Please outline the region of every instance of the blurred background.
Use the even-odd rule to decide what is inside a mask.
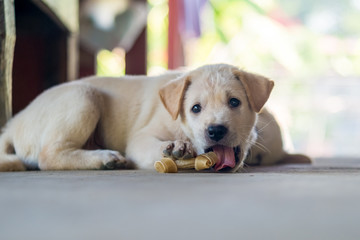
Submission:
[[[14,70],[14,90],[13,97],[16,113],[37,93],[20,103],[20,88],[28,88],[26,83],[20,83],[20,73],[27,74],[20,60],[29,63],[29,51],[21,55],[23,43],[29,44],[29,19],[33,19],[34,11],[48,12],[54,11],[64,24],[67,36],[67,47],[75,37],[76,50],[68,51],[67,59],[75,52],[79,54],[72,60],[80,64],[65,77],[65,81],[93,74],[104,76],[120,76],[126,74],[158,74],[167,70],[185,66],[191,69],[209,63],[229,63],[245,70],[265,75],[277,83],[268,105],[284,127],[286,146],[290,151],[306,153],[313,157],[360,157],[360,151],[360,0],[219,0],[66,0],[62,1],[48,0],[27,1],[15,1],[15,9],[17,42],[15,47]],[[63,81],[54,79],[39,88],[44,88]],[[42,57],[47,62],[55,56]],[[28,13],[31,6],[39,9]],[[63,8],[62,15],[56,12]],[[48,70],[47,79],[52,79]],[[34,45],[26,47],[34,49]],[[49,36],[54,36],[50,30]],[[61,1],[63,6],[59,7]]]

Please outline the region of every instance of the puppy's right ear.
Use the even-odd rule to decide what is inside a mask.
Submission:
[[[184,97],[187,88],[191,81],[189,76],[184,76],[177,79],[171,81],[161,88],[159,92],[160,97],[163,104],[174,120],[176,120],[180,112]]]

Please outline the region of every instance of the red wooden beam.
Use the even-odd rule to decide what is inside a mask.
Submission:
[[[183,7],[182,2],[181,0],[169,0],[169,11],[168,46],[168,68],[171,69],[175,69],[179,67],[184,66],[184,57],[183,46],[180,33],[179,30],[179,23]]]

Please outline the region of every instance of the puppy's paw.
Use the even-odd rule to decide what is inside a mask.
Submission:
[[[167,157],[171,157],[175,159],[186,159],[196,157],[196,152],[193,147],[191,143],[188,141],[177,140],[177,141],[167,143],[164,150],[163,151],[163,156]]]
[[[115,169],[123,169],[127,167],[127,162],[125,158],[118,152],[116,151],[106,150],[102,150],[104,154],[103,163],[103,169],[108,169],[106,170]]]

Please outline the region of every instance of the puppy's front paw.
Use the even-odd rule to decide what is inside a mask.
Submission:
[[[188,141],[177,140],[177,141],[167,143],[164,150],[163,151],[163,156],[167,157],[171,157],[177,159],[186,159],[196,157],[196,152],[193,147],[191,143]]]

